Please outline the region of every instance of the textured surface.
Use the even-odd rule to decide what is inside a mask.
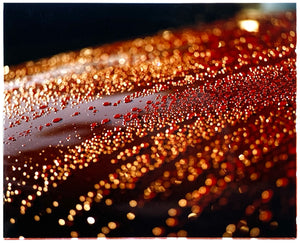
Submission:
[[[5,66],[4,146],[4,236],[9,238],[112,237],[183,236],[192,237],[296,237],[296,133],[295,125],[296,109],[296,83],[295,50],[296,46],[295,13],[288,12],[281,15],[263,16],[240,16],[225,22],[218,22],[196,29],[186,29],[172,32],[167,30],[154,36],[61,54],[35,62],[30,62],[14,67]]]

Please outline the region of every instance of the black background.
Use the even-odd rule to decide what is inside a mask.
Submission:
[[[238,4],[133,4],[74,3],[4,3],[4,65],[15,65],[30,60],[35,60],[43,57],[47,57],[58,53],[72,50],[76,50],[90,46],[94,46],[121,40],[125,40],[148,35],[156,33],[160,30],[168,28],[177,28],[229,17],[233,15],[243,7]]]

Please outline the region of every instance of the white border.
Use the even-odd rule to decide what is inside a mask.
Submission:
[[[209,1],[185,0],[187,1],[179,0],[175,1],[161,0],[150,0],[139,1],[129,0],[123,1],[119,0],[115,0],[73,1],[68,0],[60,1],[55,0],[41,1],[33,0],[29,1],[15,0],[4,0],[0,6],[0,15],[2,22],[0,26],[0,32],[2,33],[2,37],[0,41],[1,46],[0,51],[1,56],[0,63],[0,73],[1,77],[0,88],[0,96],[1,104],[3,104],[4,97],[3,90],[4,90],[3,79],[4,75],[3,70],[4,65],[3,60],[4,56],[3,50],[4,52],[3,25],[3,9],[4,3],[41,3],[45,2],[50,3],[155,3],[159,4],[166,3],[182,3],[186,4],[193,3],[296,3],[297,18],[297,38],[299,31],[299,24],[300,24],[298,15],[299,5],[296,0],[275,0],[271,1],[267,0],[263,1],[239,1],[235,0],[227,1],[222,0]],[[125,238],[115,239],[105,239],[105,238],[100,241],[108,241],[113,242],[121,240],[140,241],[146,241],[151,240],[160,241],[160,238],[139,239],[133,238],[123,239]],[[0,185],[3,189],[3,143],[1,141],[0,152],[0,160],[2,167],[0,171]],[[296,115],[297,116],[296,123],[296,130],[298,135],[300,129],[299,116],[298,112],[299,96],[298,91],[297,93],[296,102],[297,106]],[[0,130],[0,136],[3,142],[3,109],[1,107],[0,112],[1,117],[0,122],[1,129]],[[1,202],[0,225],[3,225],[3,191],[1,188],[1,195],[2,197]],[[299,205],[297,199],[297,215],[296,219],[297,227],[297,236],[299,237],[300,230],[300,226],[298,224],[298,215],[300,215]],[[298,47],[300,42],[297,40],[296,50],[297,58],[297,74],[300,66]],[[187,240],[186,238],[163,238],[163,240],[171,241],[181,242]],[[210,242],[218,240],[216,239],[203,239],[200,238],[196,239],[187,239],[193,241]],[[58,240],[46,239],[42,241],[44,241],[56,243]],[[300,146],[297,135],[297,151],[300,151]],[[3,227],[0,231],[0,239],[3,240]],[[282,242],[290,242],[290,239],[278,239]],[[297,170],[296,177],[298,178],[299,173],[298,170],[298,155],[297,158]],[[233,239],[236,241],[250,241],[247,239]],[[264,243],[267,242],[272,242],[275,240],[263,239]],[[231,238],[222,238],[222,240],[227,241],[231,241]],[[297,197],[299,194],[299,188],[297,182]],[[299,86],[298,83],[298,74],[297,76],[297,92]],[[15,242],[15,240],[8,240],[11,242]],[[59,242],[65,241],[63,239]],[[254,240],[256,239],[249,239]]]

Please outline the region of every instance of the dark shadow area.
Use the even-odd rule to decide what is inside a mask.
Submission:
[[[47,57],[62,52],[73,50],[77,50],[85,47],[105,44],[121,40],[125,40],[154,34],[161,30],[169,28],[178,28],[230,17],[236,13],[245,5],[237,4],[127,4],[75,3],[4,3],[4,65],[14,65],[22,62]]]

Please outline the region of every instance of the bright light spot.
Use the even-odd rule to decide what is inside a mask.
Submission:
[[[165,222],[166,222],[166,223],[169,227],[173,227],[176,226],[177,222],[178,221],[174,218],[170,217],[171,218],[167,218]]]
[[[37,215],[35,215],[34,218],[35,221],[40,221],[40,217]]]
[[[240,28],[249,32],[258,32],[259,28],[259,22],[255,20],[242,20],[238,22],[240,23],[239,24]]]
[[[170,40],[172,36],[172,32],[168,30],[167,30],[163,32],[162,35],[165,40]]]
[[[181,199],[178,201],[178,205],[181,207],[186,207],[187,205],[187,200],[185,199]]]
[[[4,75],[7,75],[9,72],[9,66],[5,65],[7,66],[4,66]]]
[[[88,216],[87,221],[89,224],[94,224],[95,223],[95,219],[93,217],[89,217]]]
[[[136,207],[137,205],[137,201],[133,200],[132,199],[129,203],[130,206],[132,207]]]
[[[89,211],[90,209],[90,205],[88,204],[84,204],[84,206],[83,207],[85,211]]]
[[[170,208],[168,211],[169,216],[173,217],[177,215],[177,210],[173,208]]]
[[[63,219],[59,219],[59,222],[58,220],[59,225],[64,226],[65,224],[65,220]]]
[[[115,222],[109,222],[108,225],[109,229],[114,230],[112,229],[116,229],[117,225]]]
[[[78,204],[76,206],[76,210],[81,211],[82,209],[82,205]]]
[[[53,205],[54,207],[58,207],[59,205],[60,204],[56,201],[53,201]]]
[[[113,202],[112,201],[111,199],[106,199],[105,202],[107,206],[111,206]]]
[[[101,228],[102,233],[104,234],[108,234],[110,231],[111,230],[107,227],[105,226]]]
[[[127,218],[130,220],[134,220],[135,216],[135,214],[131,212],[127,213]]]
[[[160,236],[163,232],[163,229],[160,227],[155,227],[152,229],[152,233],[156,236]]]
[[[188,219],[192,219],[197,217],[197,214],[193,212],[188,215]]]
[[[124,58],[120,58],[119,61],[120,66],[121,65],[125,64],[126,60]]]
[[[227,224],[226,231],[226,232],[230,233],[234,233],[236,229],[236,226],[233,224],[229,224],[228,226]]]

